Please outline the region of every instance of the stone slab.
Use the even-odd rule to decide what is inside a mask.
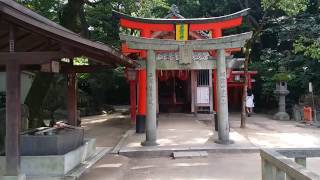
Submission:
[[[22,174],[18,176],[0,176],[0,179],[3,180],[26,180],[26,176],[23,174]]]
[[[28,175],[27,180],[62,180],[60,179],[67,180],[78,180],[82,174],[92,167],[93,165],[108,153],[111,149],[110,147],[97,147],[93,155],[76,167],[64,176],[29,176]]]
[[[207,157],[208,155],[209,154],[205,151],[182,151],[180,152],[173,152],[173,154],[172,154],[174,159],[187,158],[202,157]]]

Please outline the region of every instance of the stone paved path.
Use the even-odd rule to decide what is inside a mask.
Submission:
[[[162,179],[185,180],[198,179],[202,180],[261,179],[260,157],[258,153],[243,153],[239,154],[235,153],[209,153],[208,158],[174,159],[167,157],[152,158],[148,157],[135,158],[116,155],[108,154],[82,176],[80,180],[124,179],[122,180],[133,179],[154,180]],[[239,117],[237,114],[230,115],[231,137],[236,143],[230,146],[237,147],[259,147],[276,148],[280,147],[287,148],[320,147],[320,129],[314,129],[297,127],[295,122],[291,121],[285,122],[271,120],[269,117],[261,115],[255,115],[249,118],[246,129],[239,128],[240,124]],[[211,122],[205,116],[194,119],[193,115],[171,114],[164,114],[159,117],[158,138],[161,147],[212,146],[217,146],[213,142],[217,134],[212,131],[213,127]],[[98,145],[103,146],[115,146],[121,137],[130,127],[130,121],[124,117],[115,114],[116,117],[110,118],[97,117],[96,120],[83,121],[86,129],[86,136],[97,138]],[[126,139],[123,148],[142,148],[139,143],[144,139],[144,135],[133,134]],[[320,158],[308,159],[307,167],[316,172],[320,164]]]

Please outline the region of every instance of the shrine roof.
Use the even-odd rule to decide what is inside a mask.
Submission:
[[[248,8],[249,9],[244,9],[235,13],[227,15],[217,17],[203,18],[189,18],[181,19],[183,18],[177,19],[155,18],[143,18],[130,16],[117,11],[114,11],[113,9],[113,16],[119,19],[121,19],[121,18],[137,22],[139,22],[151,24],[204,24],[209,23],[220,22],[233,19],[240,17],[245,16],[248,14],[250,9]]]
[[[7,52],[9,48],[8,38],[9,34],[9,24],[13,24],[15,27],[16,40],[15,38],[15,47],[17,52],[46,51],[68,51],[69,54],[74,54],[74,57],[85,56],[97,62],[98,63],[110,65],[114,67],[120,66],[135,67],[135,63],[114,48],[99,42],[95,42],[85,38],[40,15],[12,0],[0,0],[0,14],[1,18],[0,25],[0,52]]]

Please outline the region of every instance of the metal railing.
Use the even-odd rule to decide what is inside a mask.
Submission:
[[[313,157],[320,157],[320,149],[316,148],[317,149],[277,149],[273,150],[267,149],[262,149],[260,152],[262,163],[262,180],[320,180],[320,176],[312,172],[306,168],[306,159]],[[293,160],[294,157],[294,162]]]

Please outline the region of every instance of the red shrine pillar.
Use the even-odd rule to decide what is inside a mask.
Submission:
[[[239,106],[239,99],[240,95],[239,91],[239,87],[235,86],[233,89],[233,107],[235,108]]]
[[[247,76],[248,82],[248,89],[252,89],[252,81],[251,74],[248,74],[248,78]]]
[[[216,92],[217,86],[217,82],[216,84],[217,79],[217,75],[216,66],[213,73],[214,86],[213,91],[214,91],[213,95],[214,93],[214,111],[217,112],[217,90]]]
[[[130,109],[131,119],[131,123],[134,124],[136,123],[136,79],[137,71],[133,69],[128,69],[127,73],[130,87]]]
[[[146,69],[140,69],[142,70],[138,70],[138,99],[138,110],[136,118],[137,123],[140,123],[140,121],[143,125],[140,126],[139,129],[137,127],[136,132],[139,133],[144,133],[145,131],[146,110],[146,95],[147,97],[146,90],[146,83],[147,79],[146,74]],[[144,37],[149,38],[151,37],[151,31],[145,29],[140,31],[140,37]],[[141,58],[146,58],[146,53],[144,50],[141,54]]]
[[[214,73],[214,89],[213,87],[214,94],[213,92],[214,96],[214,111],[217,112],[217,75],[216,66],[213,73]],[[215,38],[221,37],[222,35],[222,30],[219,28],[215,29],[212,29],[212,36],[213,40]]]

